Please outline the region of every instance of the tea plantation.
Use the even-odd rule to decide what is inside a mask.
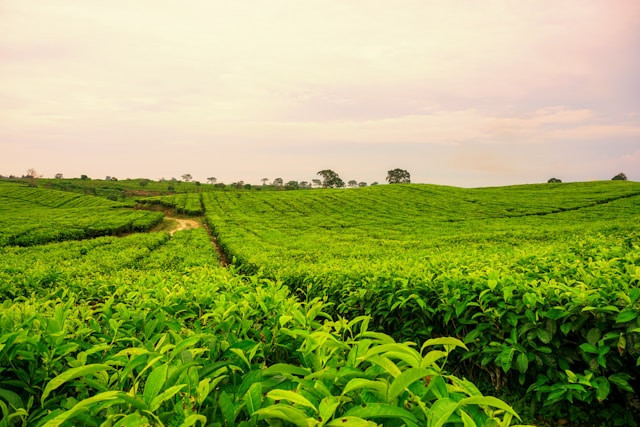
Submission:
[[[640,183],[596,182],[475,189],[422,185],[391,185],[356,189],[281,191],[213,191],[143,200],[190,215],[203,215],[208,229],[145,233],[162,219],[162,213],[130,209],[106,199],[0,182],[0,425],[140,425],[409,426],[546,424],[633,425],[638,421],[640,355]],[[233,262],[222,268],[212,239]]]

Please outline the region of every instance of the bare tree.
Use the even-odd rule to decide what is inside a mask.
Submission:
[[[43,176],[41,175],[39,175],[35,168],[29,168],[26,173],[26,177],[31,179],[40,178]]]

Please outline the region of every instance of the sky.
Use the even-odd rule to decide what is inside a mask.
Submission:
[[[400,0],[272,0],[266,1],[174,0],[0,0],[0,175],[22,175],[31,167],[48,178],[59,172],[66,177],[171,178],[187,173],[204,182],[208,176],[221,181],[259,183],[262,178],[311,181],[321,169],[333,169],[345,180],[384,182],[388,169],[408,169],[413,181],[467,187],[536,183],[555,176],[566,182],[609,179],[621,171],[631,180],[640,182],[640,0]]]

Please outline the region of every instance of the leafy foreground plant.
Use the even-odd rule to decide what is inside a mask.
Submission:
[[[428,339],[418,351],[412,343],[397,343],[385,334],[367,331],[368,317],[332,320],[324,313],[320,299],[303,304],[293,301],[283,287],[273,284],[256,288],[243,305],[235,302],[237,295],[221,293],[219,302],[226,300],[227,308],[217,305],[198,316],[165,317],[163,310],[149,310],[146,301],[139,308],[108,300],[92,314],[89,307],[70,301],[50,301],[39,314],[31,304],[14,304],[0,314],[0,366],[3,378],[0,382],[0,425],[94,425],[113,426],[152,425],[228,425],[365,426],[381,424],[392,426],[509,425],[517,415],[509,405],[494,397],[483,396],[471,382],[447,374],[444,368],[449,352],[465,344],[454,338]],[[261,317],[279,308],[280,312],[273,318]],[[254,329],[256,318],[264,323],[261,330]],[[181,305],[182,314],[189,309]]]

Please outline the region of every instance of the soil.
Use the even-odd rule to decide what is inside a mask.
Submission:
[[[176,226],[172,229],[168,230],[171,235],[178,231],[202,227],[202,224],[197,221],[188,219],[184,219],[172,217],[166,217],[166,219],[172,220],[176,222]]]

